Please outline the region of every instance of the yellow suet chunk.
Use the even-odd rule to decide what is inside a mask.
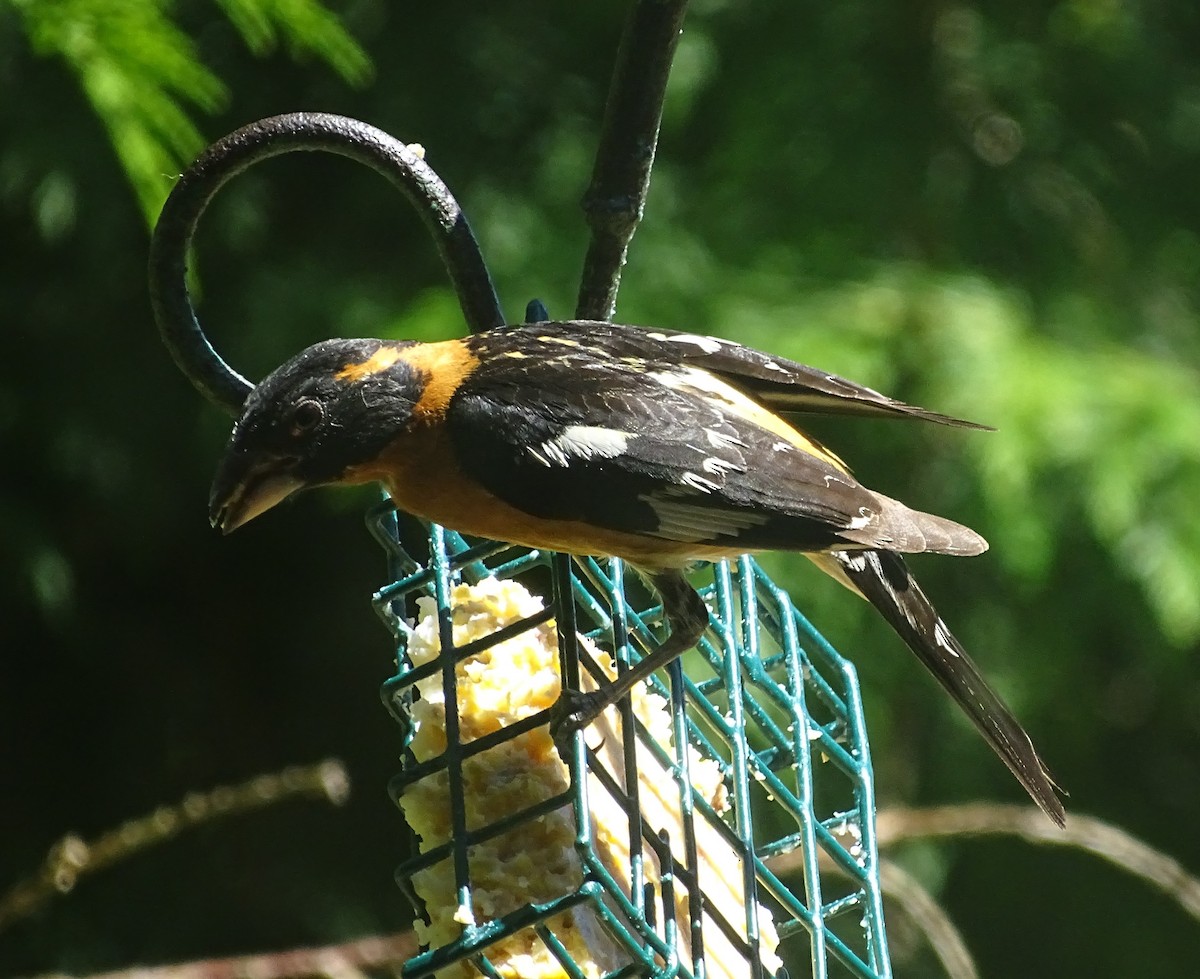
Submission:
[[[530,902],[546,902],[575,892],[584,880],[571,804],[470,848],[471,907],[459,906],[451,858],[414,875],[413,884],[426,905],[430,923],[417,925],[418,939],[433,949],[459,939],[464,927],[499,918]],[[560,691],[556,627],[553,620],[474,655],[456,667],[461,742],[467,743],[552,706]],[[468,829],[485,827],[566,790],[569,774],[544,725],[466,760],[462,775]],[[716,829],[695,815],[699,883],[706,895],[705,952],[708,976],[740,979],[748,973],[745,958],[735,951],[711,916],[716,912],[744,936],[743,863]],[[481,638],[543,609],[542,601],[515,581],[489,578],[474,586],[458,585],[452,592],[453,637],[457,647]],[[548,926],[589,979],[628,964],[628,953],[605,931],[594,908],[586,902],[549,920]],[[628,889],[631,870],[629,817],[620,801],[605,789],[596,774],[589,774],[587,790],[594,850],[608,871]],[[678,783],[640,742],[637,753],[639,803],[647,831],[668,833],[676,860],[683,863],[683,834]],[[451,829],[448,775],[443,771],[422,779],[406,790],[399,804],[426,851],[449,840]],[[526,928],[488,948],[487,959],[505,979],[565,978],[565,970],[532,928]],[[446,746],[445,704],[440,673],[416,684],[420,695],[410,713],[415,732],[411,747],[419,762],[441,755]],[[617,785],[626,784],[619,712],[611,707],[584,735]],[[672,758],[671,718],[663,700],[640,686],[632,691],[633,713]],[[721,812],[728,807],[719,766],[688,748],[692,792]],[[419,599],[419,620],[408,649],[415,666],[439,655],[436,608],[432,599]],[[689,890],[676,878],[677,952],[690,967]],[[765,969],[772,974],[782,965],[775,952],[778,941],[769,912],[757,908]],[[658,862],[650,848],[641,843],[645,878],[655,889],[660,936],[663,918]],[[443,977],[478,976],[472,964],[462,963],[438,973]],[[597,652],[587,640],[580,639],[590,654]]]

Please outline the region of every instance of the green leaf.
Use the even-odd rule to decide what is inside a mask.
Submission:
[[[171,19],[173,4],[160,0],[7,0],[19,15],[34,50],[42,56],[63,58],[78,78],[80,85],[106,130],[149,224],[153,222],[176,174],[191,161],[206,143],[194,118],[194,111],[212,114],[229,100],[225,84],[200,61],[196,45]],[[255,55],[270,53],[278,36],[285,38],[294,58],[314,54],[352,85],[365,85],[373,73],[368,56],[336,18],[316,0],[218,0],[223,9]]]

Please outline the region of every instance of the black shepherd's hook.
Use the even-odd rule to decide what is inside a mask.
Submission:
[[[246,125],[210,146],[180,178],[164,205],[155,229],[150,250],[149,276],[152,307],[163,339],[178,366],[200,392],[231,415],[238,415],[253,385],[222,359],[207,339],[197,319],[186,282],[188,250],[200,218],[212,198],[228,180],[257,162],[293,151],[325,151],[348,157],[375,169],[397,187],[417,209],[433,235],[458,296],[466,321],[474,332],[503,325],[503,316],[487,267],[459,205],[436,173],[407,145],[379,129],[353,119],[329,114],[300,112],[272,117]]]

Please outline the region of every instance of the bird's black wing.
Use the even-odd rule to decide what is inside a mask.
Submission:
[[[1042,810],[1060,826],[1065,825],[1065,811],[1054,781],[1028,735],[999,695],[993,690],[913,578],[902,556],[882,551],[840,551],[814,557],[815,562],[867,599],[883,616],[960,707]]]
[[[679,551],[690,545],[724,548],[730,553],[763,549],[817,550],[832,547],[876,546],[975,554],[987,545],[964,527],[910,510],[861,486],[836,457],[733,386],[700,368],[641,356],[647,349],[586,333],[564,334],[544,331],[545,323],[469,338],[480,362],[453,397],[446,421],[461,469],[490,493],[523,512],[547,519],[572,520],[608,530],[660,538]]]
[[[675,331],[661,331],[594,321],[571,321],[560,323],[540,323],[535,329],[558,336],[606,346],[615,356],[633,356],[700,367],[726,379],[778,412],[834,414],[886,418],[907,418],[981,430],[992,430],[988,426],[910,405],[842,377],[724,339]]]

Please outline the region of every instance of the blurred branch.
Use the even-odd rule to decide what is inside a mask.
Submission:
[[[341,805],[349,793],[349,778],[340,761],[327,760],[310,766],[290,767],[278,773],[261,775],[239,785],[218,787],[206,793],[190,793],[178,805],[161,807],[147,815],[124,823],[89,843],[74,834],[67,835],[50,849],[41,869],[33,876],[20,882],[0,898],[0,929],[19,917],[29,914],[54,896],[69,892],[83,875],[96,872],[152,846],[166,842],[186,830],[216,819],[273,805],[296,796],[323,798],[335,805]]]
[[[347,977],[364,970],[393,966],[397,968],[417,951],[418,945],[412,932],[386,936],[372,936],[336,945],[236,957],[212,959],[154,967],[138,967],[106,973],[93,974],[80,979],[247,979],[293,979],[312,976]],[[62,974],[43,975],[40,979],[69,979]]]
[[[895,808],[880,811],[877,816],[877,840],[880,848],[917,839],[997,835],[1014,836],[1032,844],[1046,844],[1082,850],[1108,861],[1164,893],[1192,917],[1200,920],[1200,880],[1188,872],[1180,863],[1119,828],[1092,817],[1072,814],[1064,830],[1055,825],[1036,807],[986,803],[916,809]],[[945,912],[912,876],[891,861],[880,861],[881,882],[887,895],[895,899],[927,938],[949,976],[971,979],[978,974],[965,943]],[[778,875],[796,869],[800,863],[798,852],[771,860],[771,869]],[[825,869],[838,870],[830,861],[822,861]]]
[[[893,861],[881,859],[879,866],[881,886],[885,895],[894,899],[924,936],[950,979],[978,979],[979,973],[967,944],[945,910],[921,884],[916,878]]]
[[[880,884],[885,896],[893,900],[923,935],[948,976],[954,979],[978,979],[979,973],[965,941],[945,910],[914,876],[892,861],[881,859],[879,865]],[[769,860],[770,869],[778,875],[802,870],[803,855],[799,849]],[[825,851],[819,851],[821,871],[845,876],[845,872]]]
[[[173,6],[160,3],[112,3],[107,0],[71,0],[67,2],[16,2],[11,4],[35,54],[61,58],[74,73],[86,98],[107,130],[112,145],[149,224],[154,221],[168,186],[168,176],[204,144],[188,107],[212,114],[228,102],[228,89],[202,62],[198,45],[172,20]],[[364,86],[374,71],[367,53],[320,0],[219,0],[219,5],[255,55],[266,56],[281,37],[294,61],[312,56],[326,63],[349,85]]]
[[[621,275],[630,241],[642,216],[654,159],[667,81],[688,0],[637,0],[624,29],[608,98],[592,181],[583,198],[583,209],[593,236],[585,260],[576,312],[577,317],[588,319],[612,319]]]
[[[1200,881],[1177,861],[1117,827],[1092,817],[1072,814],[1064,830],[1052,824],[1034,807],[984,803],[970,804],[922,809],[891,809],[879,812],[877,820],[877,835],[880,848],[917,838],[999,835],[1014,836],[1032,844],[1046,844],[1079,849],[1106,860],[1164,893],[1192,917],[1200,920]]]

